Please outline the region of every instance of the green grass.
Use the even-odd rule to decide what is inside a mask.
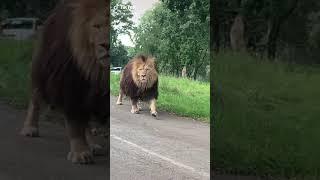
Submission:
[[[24,41],[4,40],[0,40],[0,100],[4,101],[17,107],[26,107],[27,102],[28,98],[29,86],[29,74],[32,50],[32,41]]]
[[[1,100],[20,108],[25,108],[28,103],[30,79],[29,75],[31,66],[32,52],[32,42],[28,41],[0,40],[0,100]],[[205,83],[186,79],[179,79],[161,75],[159,85],[159,98],[158,105],[159,109],[172,112],[178,115],[191,117],[197,119],[203,120],[209,122],[210,106],[210,87],[209,83]],[[113,75],[111,77],[111,93],[114,95],[118,95],[119,85],[119,76]]]
[[[187,79],[178,78],[161,75],[159,78],[159,95],[157,105],[161,110],[168,111],[176,114],[182,116],[190,117],[208,122],[209,122],[210,108],[210,84],[204,82],[194,81]],[[113,74],[111,76],[110,90],[113,95],[118,95],[119,89],[119,75]]]
[[[320,175],[320,103],[319,99],[320,95],[320,68],[300,65],[279,63],[273,63],[252,58],[246,55],[225,53],[216,57],[213,67],[212,79],[214,80],[214,95],[213,114],[215,118],[213,128],[213,165],[216,169],[225,173],[281,176],[290,177],[302,177],[307,175],[316,176]]]

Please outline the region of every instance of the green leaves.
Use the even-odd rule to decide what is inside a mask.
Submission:
[[[111,54],[110,52],[111,58],[111,64],[114,66],[122,66],[127,63],[129,58],[128,55],[127,47],[124,46],[118,39],[119,35],[121,35],[125,34],[130,36],[131,37],[132,32],[134,29],[134,24],[132,20],[133,15],[132,10],[132,5],[130,1],[126,2],[122,0],[112,0],[111,3]]]
[[[133,15],[132,10],[132,5],[130,1],[126,2],[126,3],[121,0],[112,0],[111,3],[111,28],[112,26],[111,36],[113,40],[114,43],[120,34],[126,34],[131,35],[131,33],[134,28],[132,19]]]
[[[7,18],[8,16],[13,17],[28,16],[37,17],[41,19],[42,20],[46,19],[49,14],[54,7],[58,0],[49,0],[45,1],[37,0],[2,0],[0,6],[0,20],[2,15],[3,17],[1,18]]]
[[[163,3],[159,3],[153,10],[145,14],[135,32],[136,52],[142,52],[149,53],[155,56],[158,60],[159,70],[163,73],[179,76],[184,66],[187,66],[187,73],[189,77],[196,79],[201,79],[205,80],[206,76],[206,71],[204,70],[209,63],[209,57],[208,53],[209,43],[209,1],[192,0],[188,1],[163,1]]]

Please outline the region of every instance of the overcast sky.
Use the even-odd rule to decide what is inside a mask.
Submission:
[[[135,24],[136,26],[139,22],[139,20],[147,10],[151,9],[158,0],[129,0],[127,1],[131,1],[131,2],[133,6],[133,21]],[[129,36],[127,36],[121,35],[123,36],[119,36],[119,38],[124,45],[129,46],[133,46],[133,44],[130,39]]]

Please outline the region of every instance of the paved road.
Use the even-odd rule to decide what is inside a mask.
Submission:
[[[69,149],[68,142],[66,138],[64,129],[61,125],[42,122],[40,128],[40,133],[41,137],[37,138],[28,138],[20,136],[19,133],[21,127],[25,116],[25,111],[21,111],[15,110],[3,104],[0,104],[0,180],[75,180],[106,180],[107,174],[106,175],[107,161],[102,157],[96,159],[96,164],[89,166],[73,165],[65,159]]]
[[[111,180],[125,180],[129,179],[136,180],[149,180],[153,179],[166,180],[209,179],[209,163],[210,157],[209,132],[210,132],[208,124],[198,122],[190,119],[177,117],[160,111],[158,120],[152,118],[147,109],[138,114],[131,114],[129,102],[125,101],[123,106],[115,105],[116,98],[111,97],[111,104]]]
[[[146,111],[139,114],[134,115],[129,112],[130,107],[127,101],[121,106],[114,106],[115,98],[111,98],[111,180],[123,180],[180,179],[209,179],[209,125],[188,119],[182,118],[159,112],[159,120],[153,119]],[[66,157],[69,147],[64,128],[60,125],[47,122],[40,122],[40,138],[28,138],[19,136],[19,131],[23,122],[26,112],[14,109],[0,103],[0,180],[41,180],[45,179],[50,180],[104,180],[108,179],[106,174],[107,162],[104,157],[96,158],[96,164],[88,166],[74,165],[67,161]]]

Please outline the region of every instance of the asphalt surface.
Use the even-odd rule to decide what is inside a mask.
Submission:
[[[110,176],[112,180],[162,180],[173,179],[171,180],[188,179],[209,179],[209,161],[210,157],[209,132],[209,125],[186,118],[182,118],[163,112],[159,112],[159,119],[153,119],[147,110],[141,112],[141,114],[131,114],[129,102],[125,100],[122,106],[115,105],[116,100],[113,96],[110,103],[111,105],[111,145]],[[95,157],[95,164],[87,166],[81,165],[74,165],[65,159],[69,150],[69,146],[65,131],[61,125],[48,122],[40,122],[40,138],[29,138],[20,136],[19,132],[22,126],[26,113],[25,111],[15,110],[0,102],[0,180],[75,180],[104,180],[108,179],[106,170],[108,163],[104,157]]]
[[[209,179],[210,160],[209,125],[191,119],[178,117],[164,112],[158,112],[158,119],[153,118],[149,112],[148,107],[144,107],[140,114],[130,114],[131,107],[128,101],[124,101],[124,105],[116,105],[116,98],[111,97],[111,167],[110,171],[112,180],[123,180],[127,179],[138,180],[168,180]]]
[[[26,113],[25,111],[16,110],[0,103],[0,180],[75,180],[106,180],[107,176],[106,170],[107,166],[107,160],[103,157],[97,157],[95,164],[89,166],[75,165],[66,160],[67,154],[69,150],[69,146],[64,128],[60,125],[47,122],[40,122],[40,137],[36,138],[31,138],[20,136],[19,132],[22,126]]]

